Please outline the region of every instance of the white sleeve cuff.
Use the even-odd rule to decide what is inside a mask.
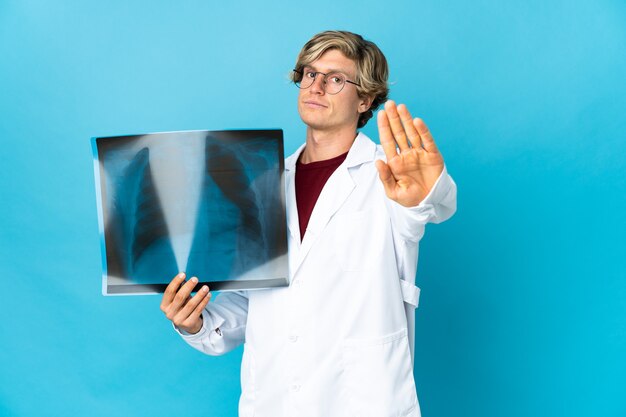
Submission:
[[[213,330],[210,321],[210,317],[204,309],[202,315],[203,323],[201,328],[196,334],[191,334],[182,329],[181,329],[172,323],[175,330],[180,336],[187,340],[191,341],[200,339],[204,337]]]
[[[391,209],[395,214],[393,217],[393,221],[400,234],[404,239],[414,241],[419,241],[423,235],[424,231],[424,226],[428,223],[440,223],[446,220],[452,216],[456,210],[456,185],[448,173],[445,165],[440,175],[426,197],[417,205],[412,207],[405,207],[394,201],[390,200]]]

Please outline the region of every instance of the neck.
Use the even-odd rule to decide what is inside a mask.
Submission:
[[[330,159],[345,153],[350,149],[357,135],[356,129],[352,128],[330,131],[323,131],[317,130],[309,126],[307,128],[306,145],[300,157],[301,163],[310,163]]]

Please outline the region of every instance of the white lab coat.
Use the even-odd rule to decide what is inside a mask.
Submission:
[[[239,406],[240,417],[363,417],[370,416],[381,417],[420,416],[412,366],[414,311],[418,304],[419,290],[414,284],[419,243],[427,222],[439,223],[450,217],[456,210],[456,186],[445,168],[429,195],[417,207],[405,208],[387,198],[374,164],[375,159],[386,159],[383,150],[363,134],[359,133],[345,160],[331,176],[322,191],[311,216],[304,238],[301,243],[295,195],[295,164],[303,146],[285,161],[290,280],[290,287],[266,290],[224,292],[209,303],[203,314],[203,326],[199,334],[182,336],[191,346],[210,355],[220,355],[245,342],[241,371],[242,393]]]

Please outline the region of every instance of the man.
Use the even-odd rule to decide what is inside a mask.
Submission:
[[[204,287],[192,297],[191,292],[198,281],[195,277],[186,282],[182,273],[173,279],[164,294],[161,308],[189,345],[210,355],[221,355],[243,343],[242,388],[239,409],[240,416],[298,417],[305,416],[420,416],[413,374],[412,358],[413,318],[420,289],[414,286],[418,248],[426,223],[447,220],[456,210],[456,187],[424,121],[412,118],[406,107],[388,100],[377,116],[381,147],[358,131],[387,98],[388,69],[385,57],[376,45],[350,32],[329,31],[315,35],[301,50],[292,79],[299,86],[298,111],[307,128],[305,144],[285,161],[289,251],[290,287],[278,289],[222,293],[212,304],[209,289]]]

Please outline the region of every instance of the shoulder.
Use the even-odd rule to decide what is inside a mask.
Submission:
[[[303,150],[305,146],[305,144],[301,144],[298,148],[294,153],[285,158],[284,163],[285,169],[289,171],[293,169],[294,168],[300,154]]]

